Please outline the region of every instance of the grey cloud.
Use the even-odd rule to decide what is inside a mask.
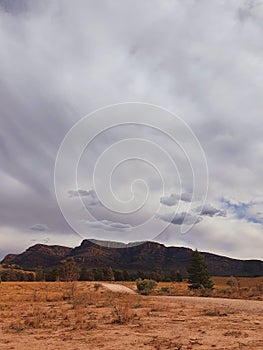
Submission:
[[[263,69],[262,53],[263,47],[263,6],[259,6],[257,1],[217,1],[205,0],[200,3],[191,1],[158,1],[92,2],[80,0],[77,5],[69,0],[62,1],[54,0],[40,1],[26,0],[16,1],[0,0],[0,38],[1,46],[0,87],[1,121],[0,136],[0,230],[4,236],[8,228],[14,237],[18,237],[22,227],[30,227],[32,222],[48,222],[63,245],[72,231],[59,211],[54,193],[53,174],[57,150],[67,131],[83,116],[97,108],[107,105],[129,100],[147,102],[163,106],[184,119],[198,136],[206,154],[210,176],[209,200],[214,204],[220,196],[239,196],[238,201],[245,203],[262,196],[263,148],[262,140],[263,128],[262,117],[263,101],[262,96],[263,84],[258,75]],[[90,149],[83,173],[83,179],[102,150],[116,139],[116,135],[102,135]],[[247,220],[260,220],[260,216],[240,209],[241,214],[234,217],[238,226],[241,217]],[[214,249],[221,244],[223,230],[217,229],[209,248]],[[87,195],[81,199],[89,201],[94,210],[102,210],[94,197]],[[116,184],[124,194],[130,192],[124,184],[124,178],[121,173]],[[171,196],[160,200],[171,207],[179,198]],[[174,148],[162,138],[159,143],[173,155]],[[168,172],[170,193],[174,191],[174,174]],[[207,233],[205,224],[199,237],[204,243],[212,228]],[[153,195],[160,186],[153,178]],[[91,183],[82,182],[80,188],[91,188]],[[196,242],[194,235],[189,234],[189,245]],[[254,244],[257,249],[260,241],[257,235]],[[180,175],[184,181],[188,175],[184,171]],[[233,242],[237,242],[239,237],[233,233]],[[68,184],[65,189],[73,188],[75,184]],[[119,137],[127,135],[120,131]],[[74,209],[74,195],[71,201]],[[256,223],[249,222],[252,228]],[[144,131],[146,137],[151,133]],[[140,137],[144,134],[137,132]]]
[[[47,225],[43,224],[36,224],[32,226],[31,225],[30,230],[36,231],[40,231],[42,232],[44,231],[48,231],[49,229],[49,227]]]
[[[96,206],[101,205],[101,203],[97,196],[96,192],[93,190],[84,190],[80,189],[78,190],[70,190],[68,191],[69,197],[73,197],[71,198],[77,197],[81,197],[85,198],[85,200],[84,202],[86,206]]]
[[[196,224],[202,221],[202,218],[199,217],[190,213],[184,212],[180,212],[182,213],[172,213],[160,214],[156,216],[158,218],[164,221],[169,222],[175,225],[180,225],[184,224],[187,225],[191,225]]]
[[[18,14],[26,11],[28,7],[27,6],[27,2],[28,4],[29,0],[11,0],[13,1],[7,0],[0,0],[0,11],[1,9],[9,13]]]
[[[219,209],[215,207],[210,204],[207,204],[202,207],[199,207],[195,208],[195,212],[200,213],[200,215],[205,216],[211,216],[209,217],[217,216],[221,216],[225,217],[226,215],[226,210]]]
[[[109,220],[92,221],[88,221],[86,220],[82,222],[84,223],[84,224],[93,229],[96,229],[110,231],[116,232],[116,231],[120,232],[124,232],[129,230],[133,227],[129,224],[117,222],[113,222]]]
[[[69,190],[68,193],[70,197],[83,197],[91,195],[93,191],[91,189],[90,191],[84,190],[78,189],[80,190]]]
[[[192,194],[190,193],[185,192],[180,195],[176,194],[172,194],[169,196],[165,196],[160,198],[160,203],[164,205],[171,206],[173,206],[177,204],[179,200],[186,202],[191,202],[192,198]]]

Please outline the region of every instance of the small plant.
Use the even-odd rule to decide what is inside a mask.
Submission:
[[[229,330],[225,332],[224,335],[225,336],[231,336],[237,338],[242,336],[242,332],[240,331],[233,330]]]
[[[204,315],[207,316],[220,316],[220,310],[219,310],[215,308],[214,309],[210,309],[204,310]]]
[[[112,315],[113,313],[113,323],[122,324],[126,324],[133,320],[136,315],[132,312],[130,307],[129,303],[124,303],[126,304],[116,304],[114,305]]]
[[[101,284],[99,283],[94,283],[94,288],[97,292],[101,286]]]
[[[144,295],[148,295],[152,293],[156,287],[157,286],[157,282],[153,280],[147,279],[143,279],[145,280],[137,280],[136,285],[137,283],[137,288],[140,294]]]
[[[238,280],[239,279],[233,276],[231,276],[227,281],[226,283],[229,287],[230,285],[231,290],[234,292],[239,291],[240,289],[240,281]]]
[[[208,309],[204,310],[204,315],[207,316],[218,316],[222,317],[223,316],[227,316],[227,313],[224,311],[220,310],[216,308],[212,309]]]

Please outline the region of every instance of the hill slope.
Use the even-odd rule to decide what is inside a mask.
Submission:
[[[117,246],[122,248],[116,248],[115,243],[109,243],[106,247],[97,244],[95,240],[83,240],[80,246],[74,248],[70,248],[61,246],[50,246],[41,244],[37,244],[29,248],[24,252],[20,254],[10,254],[5,257],[2,262],[4,264],[16,264],[25,269],[32,269],[38,266],[45,268],[50,268],[58,266],[60,261],[68,257],[73,257],[80,267],[95,268],[99,267],[110,266],[115,269],[133,271],[150,271],[154,269],[160,269],[164,271],[177,270],[186,275],[187,269],[192,252],[190,248],[176,247],[167,247],[162,244],[154,242],[145,242],[136,246],[117,243]],[[263,261],[257,260],[242,260],[234,259],[209,253],[202,253],[205,258],[210,274],[216,276],[259,276],[263,275]]]

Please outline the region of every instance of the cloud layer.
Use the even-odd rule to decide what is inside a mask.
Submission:
[[[182,118],[195,132],[205,151],[210,177],[207,205],[201,210],[201,219],[187,235],[180,235],[176,230],[185,217],[190,222],[196,214],[188,211],[189,195],[193,189],[189,184],[191,178],[173,144],[157,133],[146,129],[113,130],[103,134],[87,148],[80,160],[80,185],[65,184],[65,197],[69,198],[73,211],[75,202],[80,195],[84,204],[92,210],[94,224],[86,224],[94,238],[97,227],[111,229],[113,239],[118,237],[118,233],[136,225],[155,213],[155,205],[163,204],[163,213],[154,223],[161,226],[168,221],[174,224],[165,230],[160,240],[172,244],[179,244],[245,258],[262,258],[262,226],[263,222],[262,189],[263,155],[262,91],[263,9],[260,2],[243,0],[215,1],[205,0],[201,2],[160,0],[137,2],[132,1],[96,2],[78,1],[78,5],[70,0],[35,1],[31,0],[15,1],[0,0],[0,102],[1,106],[0,121],[0,230],[1,254],[25,249],[33,239],[44,239],[41,235],[48,227],[50,242],[73,245],[81,239],[72,230],[60,212],[54,192],[53,175],[57,151],[67,131],[85,115],[105,105],[129,101],[139,101],[163,106]],[[148,179],[150,202],[143,212],[124,217],[103,208],[94,190],[91,170],[103,150],[124,136],[142,137],[158,143],[175,158],[181,170],[183,194],[179,197],[177,174],[170,172],[164,160],[156,162],[166,175],[169,192],[160,196],[160,183],[155,175],[140,165],[127,166],[123,172],[116,172],[112,189],[125,203],[136,193],[140,198],[145,189],[137,183],[131,190],[130,185],[141,173]],[[185,207],[171,219],[168,209],[179,202]],[[118,152],[127,152],[125,147]],[[141,241],[145,237],[141,231]]]

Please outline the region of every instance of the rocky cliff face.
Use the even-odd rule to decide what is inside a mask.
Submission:
[[[162,244],[153,242],[147,242],[137,245],[123,245],[118,244],[118,249],[111,241],[106,247],[98,244],[93,240],[84,240],[79,247],[71,248],[60,246],[50,246],[41,244],[37,244],[29,248],[24,252],[20,254],[8,254],[1,263],[6,264],[16,264],[25,269],[32,269],[38,266],[45,268],[49,268],[58,266],[60,261],[68,257],[73,257],[80,267],[94,268],[97,267],[110,266],[115,269],[133,271],[150,271],[154,269],[160,269],[164,271],[174,270],[178,270],[185,276],[192,252],[190,248],[176,247],[167,247]],[[250,276],[263,275],[263,262],[259,260],[241,260],[233,259],[209,253],[202,253],[207,263],[210,274],[216,276],[228,276],[232,275],[239,276]]]
[[[3,264],[16,264],[20,266],[24,269],[39,267],[48,268],[59,264],[59,262],[71,252],[72,248],[65,247],[56,245],[52,246],[41,244],[37,244],[27,249],[24,253],[18,254],[9,254],[2,260]]]

